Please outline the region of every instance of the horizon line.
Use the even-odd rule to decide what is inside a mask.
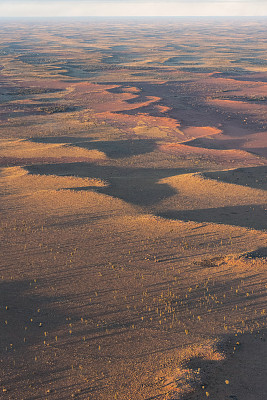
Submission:
[[[265,15],[227,15],[171,15],[167,16],[155,15],[113,15],[109,16],[97,15],[91,16],[93,15],[83,16],[85,15],[75,16],[49,16],[51,15],[43,16],[0,16],[0,20],[3,19],[42,19],[46,18],[53,19],[60,19],[64,18],[68,19],[83,18],[101,18],[105,19],[120,18],[158,18],[162,19],[169,18],[248,18],[246,19],[253,18],[266,18],[267,14]]]

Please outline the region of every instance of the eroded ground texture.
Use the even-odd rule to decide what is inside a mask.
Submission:
[[[264,400],[266,396],[266,278],[267,234],[266,230],[267,110],[267,26],[265,19],[221,20],[158,19],[140,20],[81,20],[2,21],[0,29],[0,185],[1,207],[0,334],[0,398],[14,400],[52,399],[129,400],[199,400],[208,398],[216,400]]]

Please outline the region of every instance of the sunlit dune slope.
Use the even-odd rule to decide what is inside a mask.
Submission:
[[[57,144],[49,143],[51,144],[39,144],[24,140],[17,140],[15,141],[1,141],[0,154],[0,165],[17,165],[34,164],[40,162],[73,162],[90,161],[102,159],[107,159],[104,153],[95,149],[89,150],[71,146],[63,143]]]
[[[266,270],[262,260],[239,258],[240,253],[246,254],[266,245],[266,233],[235,226],[177,221],[155,216],[114,197],[92,191],[72,191],[65,188],[87,185],[102,186],[105,182],[95,182],[88,178],[27,174],[23,168],[14,167],[1,170],[0,180],[2,213],[1,226],[1,241],[4,245],[1,287],[9,313],[3,344],[8,347],[12,341],[20,366],[20,381],[11,385],[3,374],[1,380],[13,396],[42,396],[49,388],[59,400],[70,393],[87,397],[89,380],[97,381],[100,376],[103,383],[94,393],[93,399],[105,400],[119,392],[120,399],[142,400],[156,395],[163,399],[167,396],[188,393],[194,388],[196,376],[194,366],[182,367],[192,359],[199,356],[208,361],[211,357],[219,364],[225,356],[216,350],[217,335],[241,335],[262,326],[260,316],[264,309],[264,276]],[[58,379],[49,385],[36,373],[36,366],[49,374],[51,366],[51,350],[58,355],[53,360],[52,368]],[[198,186],[202,176],[192,175],[191,179]],[[16,375],[16,366],[10,364],[10,376]],[[28,371],[32,372],[32,386],[28,385]],[[172,184],[177,190],[179,180],[176,176]],[[184,177],[180,177],[180,188],[185,186]],[[16,299],[10,295],[15,289]],[[215,182],[220,187],[228,184]],[[66,387],[66,380],[71,386],[71,390]],[[215,183],[206,178],[208,185]]]

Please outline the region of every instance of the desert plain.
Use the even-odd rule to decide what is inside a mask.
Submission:
[[[1,259],[0,282],[0,398],[14,400],[55,399],[122,400],[263,400],[267,398],[266,301],[267,275],[266,271],[267,241],[266,194],[267,149],[267,37],[266,18],[191,19],[187,18],[79,19],[32,19],[0,20],[0,143]]]

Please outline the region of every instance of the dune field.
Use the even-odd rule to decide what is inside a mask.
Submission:
[[[202,19],[197,22],[186,18],[151,19],[146,20],[126,19],[62,19],[50,21],[6,20],[0,26],[0,159],[1,249],[0,284],[0,398],[14,400],[52,399],[127,400],[265,400],[267,391],[266,300],[267,276],[267,78],[266,19]]]

